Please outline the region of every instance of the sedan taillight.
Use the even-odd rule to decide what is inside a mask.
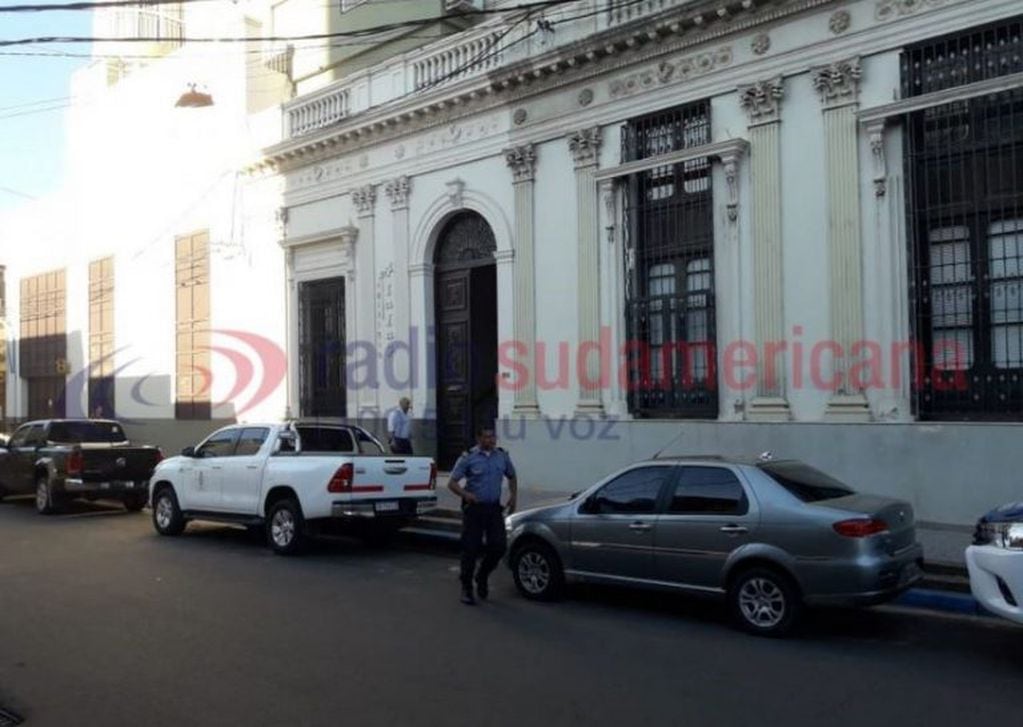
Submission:
[[[337,470],[328,485],[328,491],[332,493],[338,493],[351,492],[354,475],[354,468],[352,463],[345,463]]]
[[[888,531],[888,524],[883,520],[879,518],[857,518],[840,521],[833,524],[833,528],[839,534],[846,537],[857,538],[869,537],[884,532]]]

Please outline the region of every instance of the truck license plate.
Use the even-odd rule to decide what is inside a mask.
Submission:
[[[375,512],[395,512],[399,510],[399,502],[377,502],[375,505]]]

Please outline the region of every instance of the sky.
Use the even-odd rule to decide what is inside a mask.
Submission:
[[[73,46],[32,46],[0,47],[0,212],[13,209],[33,198],[43,197],[59,188],[62,175],[66,144],[65,121],[72,71],[88,62],[85,58],[38,57],[6,54],[58,50],[88,54],[88,44]],[[0,40],[40,36],[63,35],[87,36],[91,34],[91,14],[88,10],[26,13],[0,13]],[[0,7],[23,4],[26,0],[0,0]]]

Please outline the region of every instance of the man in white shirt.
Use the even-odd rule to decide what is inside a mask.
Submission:
[[[389,445],[392,453],[396,454],[413,455],[411,440],[411,418],[408,414],[411,404],[409,398],[403,396],[399,401],[399,408],[393,410],[389,413],[387,426],[389,438]]]

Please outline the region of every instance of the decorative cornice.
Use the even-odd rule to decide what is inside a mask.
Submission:
[[[322,132],[284,141],[267,150],[265,159],[249,166],[249,172],[285,171],[432,128],[443,126],[480,113],[504,107],[509,103],[575,83],[583,83],[610,72],[703,44],[832,3],[837,0],[794,0],[778,3],[773,0],[744,0],[741,11],[722,17],[708,10],[714,3],[691,3],[662,14],[654,14],[622,27],[616,27],[497,70],[492,74],[445,86],[434,94],[417,95],[405,104],[385,109],[373,109],[357,114]]]
[[[862,70],[860,58],[856,58],[836,62],[829,65],[812,69],[812,80],[826,109],[854,104],[858,102]]]
[[[351,195],[352,200],[360,217],[373,216],[377,197],[376,185],[368,184],[352,190]]]
[[[599,152],[602,141],[602,137],[600,127],[594,127],[578,130],[569,136],[568,143],[577,169],[598,165]]]
[[[514,183],[531,182],[535,179],[536,157],[535,146],[531,143],[504,150],[505,161],[512,170]]]
[[[772,79],[761,81],[739,88],[740,104],[749,116],[750,126],[779,122],[781,105],[784,94],[784,82],[781,76]]]
[[[385,188],[385,192],[391,202],[391,210],[395,211],[408,208],[410,191],[411,191],[411,179],[406,175],[402,175],[386,183]]]

